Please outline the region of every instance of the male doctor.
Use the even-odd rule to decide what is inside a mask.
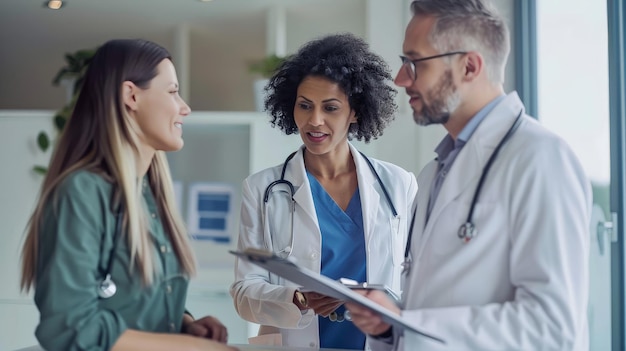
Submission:
[[[503,94],[504,69],[509,50],[509,33],[503,20],[482,0],[414,0],[411,5],[413,16],[405,32],[402,61],[395,83],[406,89],[416,123],[421,125],[442,124],[448,133],[435,150],[438,157],[424,168],[418,178],[417,206],[410,248],[411,263],[407,272],[401,309],[377,291],[364,292],[368,297],[400,315],[419,329],[445,339],[445,344],[390,326],[372,311],[355,304],[347,304],[355,324],[369,336],[372,349],[381,350],[393,348],[409,350],[588,350],[588,336],[586,318],[588,290],[588,228],[592,197],[589,183],[578,160],[565,142],[525,114],[523,105],[516,93]],[[497,148],[470,215],[475,231],[459,229],[467,220],[483,171]]]

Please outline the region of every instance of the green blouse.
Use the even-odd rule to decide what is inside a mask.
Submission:
[[[109,350],[126,329],[131,329],[155,332],[180,332],[188,283],[187,277],[181,273],[181,268],[160,220],[156,204],[145,177],[142,188],[145,209],[149,214],[149,226],[154,245],[156,265],[162,272],[151,286],[145,287],[137,272],[129,272],[130,258],[125,235],[118,235],[117,246],[113,252],[116,223],[116,213],[111,209],[112,185],[99,175],[86,171],[77,171],[66,178],[59,186],[45,209],[39,235],[39,254],[35,292],[35,302],[40,312],[40,322],[35,333],[41,345],[47,350]],[[113,255],[111,276],[117,287],[117,293],[109,299],[98,298],[98,289],[106,270],[110,256]]]

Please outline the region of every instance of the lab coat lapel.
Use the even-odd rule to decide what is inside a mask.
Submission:
[[[304,160],[303,155],[304,147],[301,147],[297,152],[293,159],[290,161],[285,174],[285,178],[291,181],[294,187],[294,199],[297,206],[301,207],[314,223],[318,224],[315,208],[309,183],[304,165]]]
[[[425,232],[428,236],[433,226],[444,209],[465,190],[472,184],[476,182],[481,173],[483,166],[483,156],[480,151],[472,141],[479,137],[477,129],[474,134],[460,152],[444,180],[426,225]],[[429,184],[424,185],[430,188],[435,178],[436,172]],[[425,207],[427,207],[428,201],[428,197],[425,200]]]
[[[372,236],[376,230],[376,223],[380,206],[381,198],[379,192],[376,190],[377,180],[365,159],[353,145],[349,144],[351,153],[356,166],[358,182],[363,218],[363,228],[365,236],[365,242],[369,243]]]
[[[485,165],[496,147],[513,123],[523,106],[515,92],[505,97],[485,118],[478,127],[467,143],[460,152],[442,185],[425,230],[427,236],[444,209],[470,186],[472,194]],[[432,182],[431,183],[423,185],[430,187]],[[458,214],[462,216],[467,214]]]
[[[437,161],[430,161],[420,173],[417,180],[418,186],[419,184],[416,200],[417,205],[415,215],[415,222],[413,223],[411,237],[411,252],[414,262],[418,259],[422,252],[424,245],[422,245],[425,239],[425,232],[427,207],[431,189],[430,185],[436,176],[437,168]]]

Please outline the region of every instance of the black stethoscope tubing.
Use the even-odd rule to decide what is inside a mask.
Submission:
[[[116,219],[116,224],[114,236],[113,240],[113,246],[110,252],[106,270],[104,275],[105,277],[101,282],[98,288],[98,296],[101,298],[106,299],[111,297],[115,295],[116,291],[116,286],[115,282],[111,279],[111,274],[113,259],[116,250],[121,236],[123,211],[123,207],[120,203],[117,214]]]
[[[498,144],[488,160],[483,170],[476,189],[474,193],[466,222],[460,226],[458,234],[459,238],[468,241],[475,237],[477,233],[476,227],[472,221],[473,212],[486,177],[495,159],[501,148],[517,129],[521,122],[521,117],[523,112],[523,108],[519,113],[514,122],[505,135]]]
[[[514,122],[505,135],[500,141],[492,153],[483,170],[476,189],[474,193],[466,221],[459,229],[458,236],[462,239],[467,241],[475,236],[477,232],[475,226],[472,221],[473,212],[486,177],[495,159],[501,148],[517,129],[521,123],[522,120],[523,108],[517,116]],[[407,238],[407,243],[405,248],[403,268],[407,271],[411,262],[410,255],[411,244],[416,214],[416,208],[413,214]]]
[[[293,196],[295,192],[293,184],[289,181],[284,179],[285,174],[288,163],[295,155],[298,152],[294,152],[290,154],[284,162],[283,165],[280,179],[274,181],[267,186],[264,193],[264,202],[267,203],[269,199],[270,194],[272,187],[278,184],[285,184],[289,187],[291,196],[293,201]],[[376,178],[382,190],[388,204],[394,217],[399,216],[389,194],[381,179],[379,175],[376,171],[373,165],[369,159],[366,155],[359,151],[359,153],[363,156],[372,172]]]

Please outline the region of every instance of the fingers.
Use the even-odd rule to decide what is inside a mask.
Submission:
[[[324,317],[328,317],[327,316],[334,311],[344,303],[342,301],[334,300],[334,302],[331,302],[325,305],[324,305],[318,309],[314,309],[315,313],[320,315]]]
[[[321,316],[326,317],[337,308],[326,306],[316,309],[314,309],[315,313]]]
[[[209,334],[209,329],[204,326],[203,325],[198,323],[193,322],[187,326],[186,333],[192,335],[200,337],[207,337]]]
[[[370,335],[378,335],[386,331],[390,328],[390,325],[384,322],[380,316],[380,315],[369,309],[356,304],[350,303],[346,303],[346,309],[350,312],[352,321],[357,328],[358,328],[363,332]]]
[[[308,293],[307,299],[308,301],[308,307],[313,309],[315,313],[324,317],[328,316],[332,312],[337,308],[343,304],[343,301],[338,300],[327,296],[315,293]]]
[[[218,326],[214,326],[213,331],[211,339],[223,343],[227,343],[228,339],[228,335],[227,328],[222,325]]]
[[[223,343],[227,343],[228,339],[228,334],[227,329],[218,319],[208,316],[201,319],[193,321],[187,328],[187,333],[193,335],[209,339]]]
[[[228,339],[228,334],[227,329],[220,321],[213,317],[205,317],[207,318],[206,322],[207,326],[211,331],[210,339],[221,342],[226,343]]]

